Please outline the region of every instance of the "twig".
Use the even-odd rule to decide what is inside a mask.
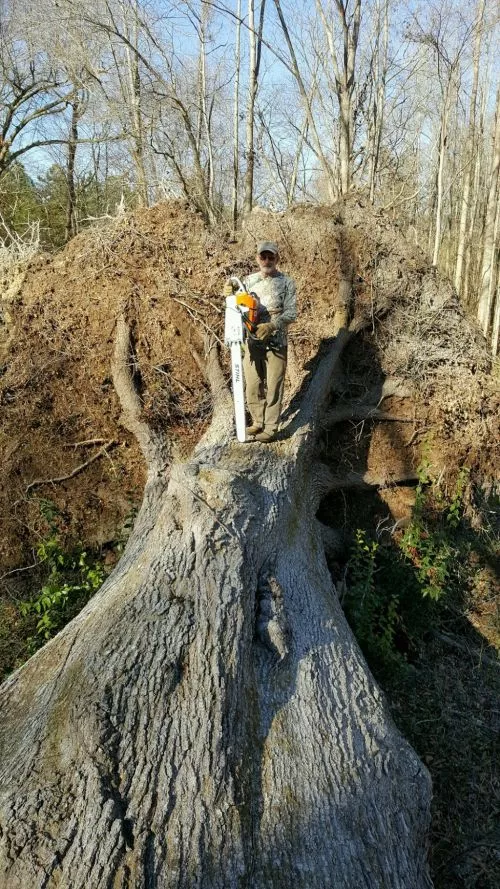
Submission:
[[[63,476],[46,479],[39,479],[32,481],[25,489],[25,494],[35,487],[43,485],[59,483],[72,478],[75,476],[88,466],[107,453],[108,449],[117,444],[116,440],[111,440],[98,450],[99,451],[86,461],[78,466],[70,473]]]
[[[424,426],[416,429],[414,431],[408,442],[405,443],[405,447],[409,447],[414,441],[419,433],[424,432],[427,428],[428,430],[428,426]]]
[[[457,639],[441,632],[435,632],[434,635],[443,642],[449,646],[457,650],[465,653],[471,656],[477,656],[479,659],[479,664],[484,663],[497,668],[500,667],[500,658],[497,660],[486,654],[484,654],[482,650],[475,648],[471,648]]]
[[[199,313],[194,309],[182,300],[181,300],[176,297],[171,296],[171,299],[181,305],[185,308],[196,323],[201,323],[210,334],[213,335],[220,345],[222,345],[222,342],[213,329],[201,318]]]
[[[71,443],[64,443],[63,446],[65,448],[69,448],[73,447],[73,448],[89,446],[99,444],[103,444],[107,441],[102,438],[95,438],[79,442]]]
[[[32,569],[38,566],[39,563],[35,561],[33,564],[13,569],[7,572],[0,576],[0,582],[6,578],[16,573],[18,573]]]

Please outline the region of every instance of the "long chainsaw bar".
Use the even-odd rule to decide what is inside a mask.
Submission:
[[[232,386],[237,440],[244,443],[246,439],[246,426],[244,384],[243,361],[242,347],[244,343],[248,327],[256,322],[258,306],[258,299],[247,292],[238,278],[233,278],[230,280],[238,286],[238,291],[230,296],[226,297],[225,320],[225,345],[229,347],[231,352]]]

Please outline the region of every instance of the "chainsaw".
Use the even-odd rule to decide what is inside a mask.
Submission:
[[[260,304],[258,297],[246,290],[239,278],[231,277],[230,282],[238,288],[232,295],[226,297],[225,320],[225,345],[231,349],[232,384],[237,440],[244,443],[246,439],[246,427],[243,364],[242,347],[247,336],[253,336],[257,323],[257,318]]]

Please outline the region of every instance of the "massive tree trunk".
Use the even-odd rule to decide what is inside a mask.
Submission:
[[[127,325],[119,320],[113,373],[127,425],[137,437],[150,467],[143,505],[122,560],[100,591],[81,614],[5,683],[1,691],[0,883],[4,889],[170,887],[335,889],[423,889],[430,886],[425,853],[430,791],[428,773],[393,724],[344,617],[327,568],[316,510],[329,479],[314,463],[315,429],[341,353],[354,331],[341,329],[310,383],[298,413],[290,414],[282,439],[270,446],[234,442],[231,402],[213,349],[209,354],[214,397],[214,420],[189,461],[168,466],[168,445],[140,420],[140,403],[130,384]]]

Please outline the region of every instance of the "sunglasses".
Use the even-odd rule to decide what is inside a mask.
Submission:
[[[264,252],[259,254],[260,259],[268,259],[275,260],[277,256],[273,253],[266,251]]]

